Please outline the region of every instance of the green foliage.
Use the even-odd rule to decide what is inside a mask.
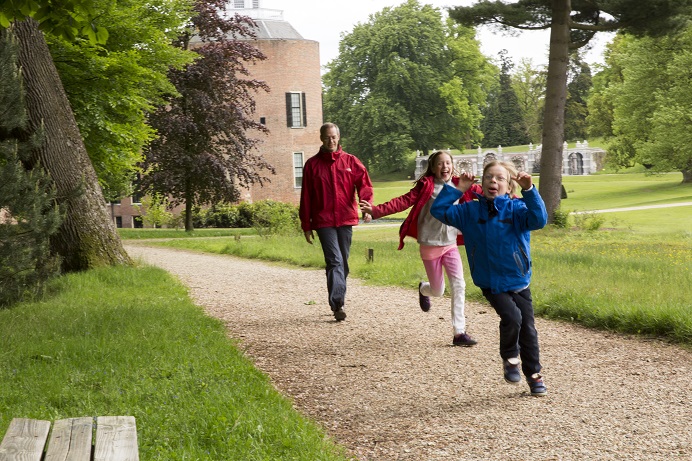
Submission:
[[[208,208],[195,210],[194,217],[194,228],[253,228],[258,234],[263,236],[281,233],[285,235],[292,235],[301,233],[297,206],[286,203],[268,200],[253,203],[243,202],[236,204],[221,204]]]
[[[346,461],[344,450],[333,443],[319,426],[296,412],[290,401],[277,392],[266,375],[260,373],[227,336],[223,323],[208,316],[188,298],[185,288],[162,269],[121,267],[87,271],[58,279],[41,302],[20,304],[0,312],[0,432],[4,434],[12,417],[30,417],[49,420],[88,415],[126,414],[136,416],[140,459],[165,461],[200,460],[293,460]]]
[[[602,214],[591,212],[582,212],[580,213],[574,214],[574,222],[576,227],[583,230],[590,231],[595,231],[601,228],[604,223],[605,223],[606,219]]]
[[[340,41],[339,56],[327,66],[328,70],[322,79],[326,88],[324,99],[325,119],[340,125],[344,149],[358,155],[372,171],[390,171],[392,165],[400,164],[411,151],[420,150],[424,152],[450,146],[460,148],[480,138],[478,127],[481,118],[479,108],[485,97],[483,85],[488,78],[485,74],[490,70],[471,29],[443,21],[440,11],[428,5],[421,6],[416,0],[410,0],[397,7],[388,7],[370,17],[370,22],[359,24]]]
[[[131,185],[138,171],[138,163],[142,158],[142,149],[155,138],[156,132],[147,122],[147,116],[156,106],[164,104],[164,97],[176,93],[176,89],[167,79],[168,68],[179,68],[195,59],[193,54],[171,45],[181,26],[190,15],[189,0],[171,1],[154,8],[146,2],[131,0],[114,2],[110,0],[93,0],[93,10],[98,24],[106,24],[111,36],[106,44],[94,44],[85,40],[72,40],[48,33],[46,39],[75,116],[81,134],[107,200],[115,200],[132,193]]]
[[[487,104],[484,108],[483,113],[484,117],[481,123],[481,128],[484,137],[481,146],[490,147],[527,144],[529,140],[525,127],[522,108],[519,103],[519,99],[512,85],[510,72],[513,64],[507,55],[507,50],[500,51],[501,70],[499,76],[499,82],[489,94]]]
[[[578,51],[571,55],[567,89],[567,99],[565,108],[564,135],[565,140],[570,141],[580,141],[586,139],[588,134],[587,123],[588,112],[587,99],[589,91],[592,86],[591,70],[588,63],[584,62]]]
[[[610,164],[621,166],[630,166],[639,162],[652,171],[669,171],[675,169],[683,172],[684,181],[692,181],[692,152],[688,147],[692,141],[692,134],[689,129],[688,114],[692,112],[692,90],[689,85],[690,69],[692,62],[692,28],[688,26],[682,33],[661,38],[636,38],[632,36],[623,36],[612,50],[606,63],[613,69],[606,75],[608,88],[604,93],[610,98],[612,106],[612,128],[614,136],[608,147]]]
[[[59,258],[50,252],[49,239],[58,231],[61,221],[58,207],[55,202],[56,192],[52,180],[38,166],[31,170],[25,168],[32,150],[41,145],[43,141],[41,132],[28,132],[28,117],[25,104],[22,74],[17,65],[17,48],[14,36],[7,30],[0,30],[0,114],[0,210],[0,307],[40,293],[48,280],[59,273]]]
[[[62,0],[58,2],[49,0],[4,0],[0,6],[0,28],[6,28],[14,21],[21,21],[29,18],[33,18],[38,21],[42,30],[47,33],[51,33],[72,40],[81,35],[87,37],[91,43],[105,43],[109,37],[108,30],[92,21],[96,14],[93,6],[94,0]]]
[[[517,97],[519,106],[520,106],[526,135],[531,142],[535,144],[541,144],[546,81],[546,74],[545,69],[535,68],[530,59],[522,59],[517,68],[512,74],[511,84]]]
[[[298,212],[298,208],[294,205],[268,200],[254,203],[253,222],[253,227],[260,236],[277,235],[298,235],[302,234]]]
[[[561,208],[557,208],[559,209],[555,210],[552,225],[560,229],[566,229],[569,225],[569,215],[570,215],[569,211],[565,211]]]
[[[146,196],[142,198],[141,207],[136,207],[142,214],[143,225],[155,228],[172,224],[175,216],[167,210],[170,208],[169,200],[159,194],[155,194],[152,196]]]

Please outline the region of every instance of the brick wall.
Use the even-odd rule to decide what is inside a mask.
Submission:
[[[319,129],[323,122],[322,109],[322,92],[318,42],[307,40],[280,40],[259,40],[252,42],[268,59],[247,66],[253,78],[265,81],[270,88],[270,92],[260,92],[255,95],[256,107],[255,115],[257,120],[264,117],[266,126],[270,131],[268,135],[261,135],[262,143],[259,148],[259,152],[276,170],[276,174],[269,176],[270,181],[261,186],[255,185],[243,195],[243,200],[254,201],[269,199],[290,203],[299,204],[300,188],[294,188],[293,152],[303,152],[303,162],[318,152],[321,143],[319,137]],[[287,127],[286,104],[286,92],[301,92],[306,94],[306,114],[307,126],[300,128],[291,128]]]

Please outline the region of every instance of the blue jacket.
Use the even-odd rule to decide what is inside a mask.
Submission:
[[[478,200],[453,205],[463,194],[457,189],[446,184],[432,205],[431,214],[444,223],[455,227],[462,231],[471,272],[474,284],[481,288],[490,289],[494,294],[520,290],[528,286],[531,278],[530,231],[543,228],[547,222],[547,213],[544,203],[535,186],[527,191],[522,191],[523,199],[512,199],[508,196],[496,197],[492,202],[477,194]],[[490,218],[490,209],[498,213]]]

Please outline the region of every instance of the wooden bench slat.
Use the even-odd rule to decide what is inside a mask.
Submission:
[[[49,421],[37,420],[22,418],[14,418],[11,422],[7,431],[0,445],[0,461],[6,461],[18,459],[25,461],[40,461],[44,450],[51,424]]]
[[[99,416],[97,420],[94,457],[94,461],[139,461],[136,425],[134,416]]]
[[[90,459],[92,451],[93,423],[93,418],[89,417],[84,417],[80,418],[72,418],[55,421],[49,442],[46,454],[45,461],[81,461]]]

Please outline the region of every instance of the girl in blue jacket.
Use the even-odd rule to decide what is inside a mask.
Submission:
[[[510,383],[519,383],[521,379],[520,367],[529,385],[532,395],[545,396],[547,392],[541,373],[538,338],[534,323],[534,316],[531,294],[529,287],[532,267],[530,255],[530,231],[543,228],[547,222],[547,215],[544,203],[533,184],[531,175],[524,172],[517,173],[513,166],[507,162],[492,161],[484,167],[482,179],[482,195],[477,195],[478,199],[470,202],[454,204],[474,183],[474,177],[469,173],[462,174],[457,188],[445,185],[431,208],[431,214],[445,224],[456,227],[463,232],[472,279],[500,317],[500,354],[503,361],[503,372],[505,380]],[[522,199],[512,199],[517,185],[521,187]]]

